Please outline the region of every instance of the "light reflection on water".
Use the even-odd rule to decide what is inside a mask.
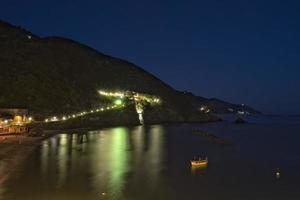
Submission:
[[[107,190],[103,190],[105,191],[114,199],[123,199],[122,192],[124,189],[124,174],[127,172],[128,168],[128,162],[129,156],[126,150],[128,137],[128,131],[123,128],[117,128],[112,130],[112,136],[108,142],[107,140],[107,145],[103,146],[103,148],[106,148],[110,150],[107,154],[107,158],[103,161],[107,163],[103,166],[106,168],[107,172],[107,177],[104,179],[107,179]],[[97,170],[102,171],[103,169],[101,166],[100,168],[95,170]]]
[[[162,160],[163,156],[162,148],[164,137],[164,132],[162,126],[155,126],[147,127],[139,126],[132,129],[121,127],[86,133],[74,134],[68,133],[58,135],[43,142],[41,146],[32,157],[31,163],[35,165],[28,164],[21,180],[14,184],[13,190],[16,190],[12,196],[20,197],[32,200],[39,199],[63,199],[67,196],[73,199],[129,199],[124,192],[126,189],[126,179],[130,178],[134,183],[139,184],[141,176],[144,176],[144,184],[150,191],[152,186],[156,188],[160,172],[163,164]],[[19,185],[26,179],[31,185]],[[87,136],[82,143],[79,142],[82,135]],[[33,194],[30,190],[34,190]]]
[[[289,134],[300,130],[299,124],[295,126],[284,126],[272,127],[253,124],[241,126],[225,123],[218,124],[195,125],[229,137],[235,141],[235,145],[225,146],[210,143],[191,133],[193,125],[149,126],[140,126],[132,128],[119,127],[97,131],[60,134],[43,142],[29,160],[21,176],[13,179],[7,185],[7,199],[38,200],[63,200],[67,199],[82,200],[106,199],[111,200],[148,200],[198,199],[199,195],[205,199],[281,199],[288,194],[294,200],[300,193],[296,190],[300,176],[300,159],[289,160],[287,156],[292,154],[293,158],[300,157],[300,150],[294,148],[297,146],[296,139],[300,137],[292,133],[289,140],[282,130],[289,130]],[[206,168],[191,168],[188,161],[195,156],[208,156],[210,161]],[[282,167],[282,175],[280,179],[276,179],[274,172],[275,167]],[[283,149],[275,148],[280,144]]]
[[[191,173],[194,175],[200,174],[205,175],[207,172],[207,166],[191,166]]]

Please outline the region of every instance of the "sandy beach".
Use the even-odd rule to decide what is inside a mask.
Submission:
[[[10,135],[0,136],[0,200],[3,192],[4,192],[1,186],[12,174],[17,173],[18,169],[23,165],[24,161],[37,146],[41,144],[41,141],[56,134],[56,132],[50,132],[45,133],[44,136],[38,137],[30,137],[22,135]]]

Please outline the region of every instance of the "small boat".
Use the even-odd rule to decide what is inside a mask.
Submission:
[[[198,160],[195,159],[190,161],[192,167],[193,166],[206,166],[208,163],[208,158],[206,157],[205,159],[201,159],[200,156]]]

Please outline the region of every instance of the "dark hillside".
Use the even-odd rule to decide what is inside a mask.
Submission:
[[[1,93],[0,100],[0,107],[17,107],[28,108],[33,115],[39,118],[54,115],[66,114],[83,111],[101,105],[106,100],[97,93],[97,90],[126,91],[126,90],[155,95],[160,97],[163,101],[162,105],[155,109],[150,109],[148,114],[150,121],[159,122],[153,118],[155,115],[159,115],[158,119],[161,121],[199,121],[215,119],[212,115],[201,113],[198,108],[204,103],[197,98],[177,91],[153,75],[147,72],[143,69],[127,61],[105,55],[87,46],[72,40],[59,37],[51,37],[41,38],[21,28],[9,24],[5,22],[0,21],[0,89]]]
[[[128,90],[156,95],[162,98],[163,102],[160,114],[167,112],[177,116],[178,119],[199,118],[207,118],[207,115],[202,115],[190,100],[151,74],[139,67],[129,62],[102,54],[91,48],[71,40],[57,37],[40,38],[22,29],[15,27],[4,22],[0,22],[0,64],[1,68],[0,81],[0,107],[26,107],[34,114],[42,117],[48,115],[66,113],[72,113],[92,108],[102,103],[102,98],[98,95],[97,90],[101,89],[108,90]]]

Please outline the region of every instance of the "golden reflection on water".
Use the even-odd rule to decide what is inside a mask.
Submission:
[[[61,134],[61,135],[51,138],[48,140],[43,142],[41,147],[40,160],[40,173],[43,181],[49,181],[51,180],[55,182],[55,187],[61,188],[65,186],[68,175],[71,173],[71,165],[73,160],[76,160],[76,157],[73,155],[77,153],[74,151],[73,147],[83,149],[85,144],[81,144],[76,147],[76,139],[73,134]]]
[[[151,178],[153,183],[154,183],[158,182],[159,176],[160,171],[163,169],[163,165],[162,161],[163,157],[163,139],[164,131],[161,125],[154,125],[156,126],[152,126],[150,130],[150,141],[148,158],[150,162],[151,163],[147,163],[151,166],[152,170],[150,170]],[[155,186],[157,184],[152,184],[152,186]]]
[[[107,129],[97,132],[93,132],[94,136],[91,142],[96,142],[92,145],[91,150],[93,152],[88,151],[90,158],[90,166],[91,174],[93,174],[93,177],[91,177],[92,183],[92,187],[94,191],[100,198],[119,199],[123,199],[124,181],[124,176],[128,168],[128,162],[129,156],[127,150],[127,144],[129,132],[127,128],[122,127]]]
[[[67,135],[65,134],[64,134],[59,137],[59,145],[60,147],[58,149],[58,187],[59,187],[63,186],[66,180],[66,178],[68,171],[67,165],[68,159],[67,151],[68,151]]]
[[[202,174],[203,175],[207,173],[207,166],[191,166],[191,173],[194,175],[198,174]]]
[[[143,184],[144,191],[139,194],[143,194],[146,192],[150,194],[154,193],[157,189],[162,187],[160,180],[160,174],[163,169],[163,163],[164,155],[163,151],[164,139],[164,129],[159,125],[147,127],[141,126],[131,128],[121,127],[91,132],[88,133],[88,138],[83,143],[79,143],[78,138],[84,133],[72,134],[61,134],[47,140],[42,143],[39,156],[40,160],[40,165],[35,169],[39,175],[33,177],[40,190],[34,193],[33,199],[45,198],[45,200],[52,199],[62,199],[66,194],[74,199],[90,198],[103,199],[111,199],[121,200],[129,199],[126,195],[138,185]],[[46,188],[52,188],[53,192]]]
[[[106,129],[89,133],[89,140],[81,144],[77,142],[78,134],[69,135],[61,134],[47,140],[33,154],[29,159],[25,169],[20,176],[13,179],[13,184],[3,186],[7,190],[5,195],[14,197],[10,199],[35,200],[92,200],[97,199],[120,200],[133,200],[198,199],[200,194],[203,199],[227,199],[237,192],[251,194],[254,200],[257,195],[263,193],[272,198],[288,196],[292,192],[292,197],[299,196],[296,179],[288,179],[288,171],[284,170],[284,177],[274,184],[274,170],[266,175],[265,171],[269,164],[262,168],[251,161],[247,167],[248,161],[241,163],[233,159],[239,158],[240,154],[232,156],[233,151],[232,147],[222,147],[211,145],[210,154],[217,156],[215,162],[207,167],[192,167],[189,173],[189,157],[197,152],[202,151],[194,137],[188,138],[190,134],[179,134],[176,125],[176,131],[172,128],[167,130],[166,135],[163,126],[139,126],[134,128],[118,128]],[[284,193],[278,192],[280,188],[285,189]],[[227,158],[235,162],[224,162]],[[226,151],[222,157],[217,155]],[[250,169],[245,172],[242,168]],[[0,186],[0,200],[2,197]],[[196,174],[194,177],[189,174]],[[210,172],[202,177],[206,172]],[[247,178],[250,180],[248,185]],[[266,193],[265,188],[260,186],[266,186]]]
[[[49,141],[51,140],[43,142],[42,146],[41,155],[41,174],[43,178],[45,178],[44,176],[47,172],[49,164],[48,165],[49,157]]]
[[[127,199],[124,194],[130,183],[137,184],[143,176],[145,180],[143,183],[146,188],[154,190],[155,187],[159,187],[159,174],[162,168],[163,150],[163,129],[159,126],[153,126],[146,128],[142,126],[139,126],[132,129],[124,128],[123,127],[104,130],[100,132],[100,136],[97,145],[95,153],[97,154],[91,164],[92,170],[96,175],[93,180],[94,188],[101,198],[116,199]],[[130,181],[128,181],[128,176],[130,173]],[[105,193],[104,197],[101,193]]]
[[[125,128],[116,128],[111,131],[112,136],[110,145],[109,158],[107,165],[109,172],[108,191],[108,195],[110,195],[115,199],[121,199],[123,190],[124,188],[124,175],[126,172],[128,168],[128,155],[126,151],[127,144],[128,130]]]

